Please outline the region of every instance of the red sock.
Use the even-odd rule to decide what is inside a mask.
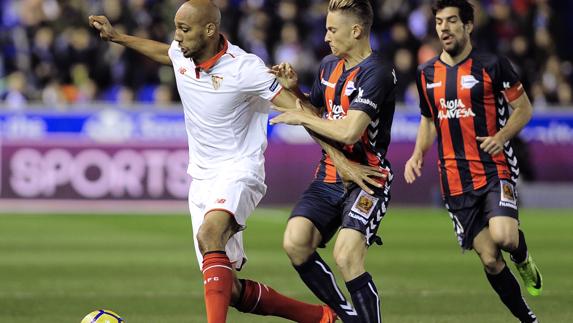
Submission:
[[[208,323],[225,323],[231,296],[233,280],[231,263],[224,252],[215,252],[204,255],[203,264],[204,292]]]
[[[249,313],[260,315],[270,315],[284,318],[301,323],[315,323],[321,320],[323,311],[321,305],[313,305],[301,302],[287,297],[278,293],[270,287],[260,283],[248,280],[243,280],[243,291],[240,299],[236,307],[239,311]]]

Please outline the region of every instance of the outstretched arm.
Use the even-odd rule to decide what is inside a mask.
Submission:
[[[100,32],[100,37],[104,40],[113,42],[135,50],[144,55],[159,63],[167,65],[172,65],[171,61],[168,55],[169,45],[164,43],[119,33],[110,23],[106,16],[97,16],[91,15],[89,18],[89,25]]]
[[[370,117],[365,112],[358,110],[349,110],[345,118],[334,120],[327,120],[308,113],[304,113],[308,105],[297,99],[296,104],[299,109],[295,110],[279,107],[275,108],[283,113],[270,120],[270,124],[283,123],[293,125],[301,125],[323,136],[345,144],[353,144],[358,141],[371,121]]]

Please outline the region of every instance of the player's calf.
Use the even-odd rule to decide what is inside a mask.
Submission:
[[[275,316],[285,318],[292,321],[303,323],[329,323],[334,322],[334,316],[330,312],[326,312],[324,307],[319,305],[308,304],[285,296],[277,292],[272,288],[264,284],[249,280],[240,280],[242,287],[239,300],[232,305],[238,310],[242,312],[266,316]]]

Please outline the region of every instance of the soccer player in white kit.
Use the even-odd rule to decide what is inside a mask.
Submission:
[[[336,321],[336,314],[326,306],[306,304],[281,295],[269,287],[257,282],[237,278],[234,271],[241,269],[246,260],[243,248],[242,233],[247,219],[265,193],[263,153],[266,147],[266,127],[270,102],[278,106],[294,106],[296,97],[283,89],[259,57],[245,52],[228,42],[219,32],[221,15],[219,10],[210,0],[192,0],[184,3],[177,12],[174,20],[176,29],[172,45],[119,33],[114,29],[105,16],[89,16],[90,25],[98,31],[102,39],[111,41],[133,49],[160,63],[173,66],[184,111],[189,147],[189,163],[188,172],[193,178],[189,194],[189,204],[192,220],[196,252],[203,274],[207,321],[211,323],[225,323],[229,304],[241,311],[255,314],[279,316],[298,322],[316,323]]]

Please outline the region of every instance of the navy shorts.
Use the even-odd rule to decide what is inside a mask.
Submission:
[[[321,234],[322,238],[320,246],[324,247],[327,243],[340,228],[351,228],[364,233],[368,246],[373,243],[382,244],[382,239],[376,234],[380,223],[386,212],[390,197],[391,174],[382,188],[375,188],[372,196],[356,185],[351,185],[346,191],[342,183],[326,183],[319,181],[313,181],[304,193],[293,209],[290,218],[300,216],[307,218],[311,221]]]
[[[452,196],[444,198],[444,202],[453,223],[455,233],[459,244],[465,250],[471,250],[473,247],[473,240],[482,229],[488,226],[489,219],[496,216],[506,216],[518,219],[518,204],[517,191],[514,183],[507,180],[501,180],[492,183],[483,188],[456,196]]]

